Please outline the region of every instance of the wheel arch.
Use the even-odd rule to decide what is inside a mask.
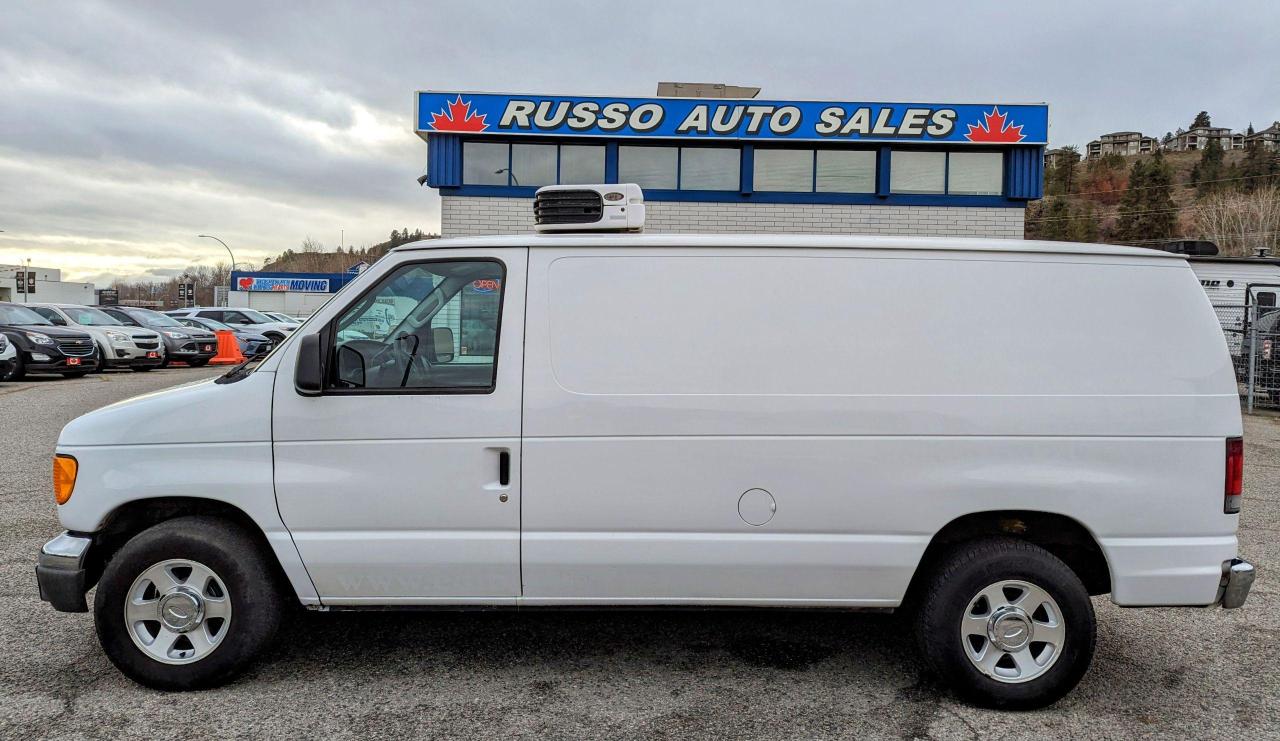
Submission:
[[[90,586],[96,584],[107,564],[118,550],[133,537],[151,527],[176,518],[195,515],[213,517],[229,521],[250,536],[262,555],[271,566],[281,588],[293,592],[297,591],[266,534],[255,520],[240,507],[225,501],[199,497],[170,496],[138,499],[123,503],[106,515],[99,530],[94,533],[93,555],[85,581]]]
[[[935,533],[919,562],[907,590],[906,601],[912,600],[944,554],[955,545],[979,538],[997,536],[1014,537],[1042,547],[1067,564],[1080,578],[1090,595],[1108,594],[1112,588],[1111,572],[1105,554],[1094,534],[1077,519],[1060,513],[1034,510],[991,510],[965,514],[950,521]]]

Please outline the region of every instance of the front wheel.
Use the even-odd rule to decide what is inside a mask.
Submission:
[[[1053,554],[1033,544],[1010,538],[990,538],[963,544],[944,556],[926,587],[917,618],[922,653],[929,667],[959,694],[978,705],[1019,711],[1047,706],[1067,694],[1087,672],[1094,650],[1096,621],[1087,590],[1077,575]]]
[[[180,517],[149,528],[127,542],[110,560],[98,585],[94,606],[97,635],[107,656],[125,675],[144,686],[167,690],[191,690],[219,686],[237,676],[270,641],[280,623],[283,601],[273,569],[249,534],[225,520],[209,517]]]

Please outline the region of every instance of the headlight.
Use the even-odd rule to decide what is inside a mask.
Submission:
[[[42,345],[54,345],[55,341],[45,334],[36,332],[26,332],[25,334],[28,339],[34,343]]]
[[[129,336],[122,332],[111,330],[107,330],[105,333],[109,340],[114,343],[124,343],[129,341]]]
[[[189,335],[183,332],[164,330],[163,334],[173,339],[188,339]]]

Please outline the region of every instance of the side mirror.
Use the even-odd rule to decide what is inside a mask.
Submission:
[[[447,327],[436,327],[432,330],[432,363],[450,363],[454,358],[454,335],[451,329]]]
[[[295,388],[300,395],[307,396],[319,396],[323,387],[323,366],[321,352],[320,336],[316,334],[311,334],[301,338],[295,371]]]

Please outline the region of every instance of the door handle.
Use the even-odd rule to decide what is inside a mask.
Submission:
[[[501,451],[499,455],[499,484],[507,487],[510,483],[510,453],[507,451]]]

